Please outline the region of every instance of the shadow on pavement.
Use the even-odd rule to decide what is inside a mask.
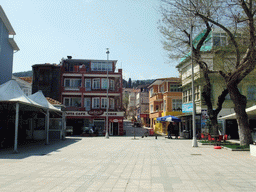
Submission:
[[[0,149],[0,160],[3,159],[21,159],[26,158],[32,156],[41,156],[50,155],[51,152],[59,152],[59,148],[60,149],[75,143],[81,140],[81,138],[73,137],[68,137],[64,140],[58,140],[54,141],[54,140],[49,142],[49,145],[45,145],[45,141],[38,141],[32,140],[18,145],[18,153],[14,153],[13,150],[13,146],[11,149],[11,147],[3,149]]]

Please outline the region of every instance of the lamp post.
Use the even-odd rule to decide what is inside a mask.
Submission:
[[[107,61],[107,68],[106,66],[107,70],[107,102],[106,117],[106,131],[105,138],[108,139],[109,139],[108,124],[108,110],[109,106],[108,95],[109,84],[108,77],[109,64]],[[110,48],[106,48],[107,60],[108,62],[109,58],[109,52],[110,54],[109,49]]]
[[[191,23],[190,40],[191,56],[191,64],[192,72],[191,76],[192,80],[192,103],[193,107],[192,118],[193,130],[193,134],[192,147],[198,147],[198,145],[196,135],[196,122],[195,124],[196,118],[195,120],[196,112],[195,100],[194,87],[194,71],[193,54],[193,35],[192,37],[193,31],[193,27],[192,16],[191,19]]]

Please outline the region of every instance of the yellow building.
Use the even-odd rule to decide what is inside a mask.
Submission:
[[[165,78],[157,79],[148,86],[149,90],[149,108],[150,112],[149,116],[150,120],[150,127],[154,129],[154,133],[155,132],[159,134],[166,134],[167,132],[167,127],[169,123],[170,122],[163,122],[157,121],[158,116],[159,117],[163,117],[168,115],[177,116],[182,114],[182,97],[181,82],[180,78],[177,78],[174,77],[170,78]]]

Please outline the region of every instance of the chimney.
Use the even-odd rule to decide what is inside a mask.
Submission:
[[[67,56],[68,59],[72,59],[72,56]]]

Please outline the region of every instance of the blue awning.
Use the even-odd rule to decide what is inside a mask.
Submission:
[[[181,119],[178,118],[174,116],[168,115],[163,117],[159,117],[158,116],[157,121],[162,121],[167,122],[165,121],[174,122],[181,122]]]
[[[155,120],[160,121],[161,121],[161,118],[163,117],[159,117]]]

